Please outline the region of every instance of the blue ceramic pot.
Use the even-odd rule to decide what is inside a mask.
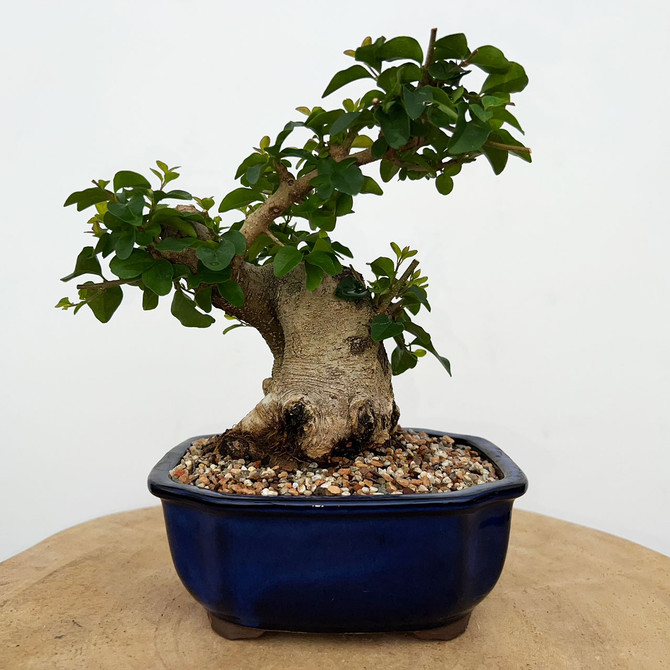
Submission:
[[[168,452],[152,471],[148,481],[150,492],[161,498],[171,552],[178,575],[192,596],[206,608],[215,631],[229,638],[254,637],[271,630],[329,633],[411,631],[424,638],[449,639],[465,631],[472,609],[490,592],[501,574],[507,549],[513,501],[527,490],[526,476],[499,448],[482,438],[448,433],[460,444],[470,445],[495,464],[502,476],[500,480],[449,493],[351,497],[269,497],[222,494],[171,481],[169,474],[195,438],[191,438]],[[425,431],[433,435],[445,435],[436,431]]]

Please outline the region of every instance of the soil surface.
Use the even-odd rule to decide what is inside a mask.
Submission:
[[[499,479],[495,466],[470,446],[456,444],[449,436],[437,437],[398,428],[387,445],[378,450],[332,457],[328,466],[311,463],[300,464],[296,470],[283,469],[279,466],[269,467],[261,461],[249,461],[227,457],[221,458],[212,450],[217,436],[195,441],[184,455],[180,463],[169,473],[173,480],[218,492],[232,494],[272,496],[332,496],[417,494],[456,491]]]

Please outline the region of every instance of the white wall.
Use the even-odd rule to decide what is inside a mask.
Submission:
[[[668,162],[667,11],[663,2],[562,2],[315,2],[113,1],[24,2],[6,8],[0,59],[4,73],[1,90],[2,285],[2,428],[0,558],[9,556],[66,527],[101,515],[156,503],[145,489],[146,474],[163,452],[188,435],[225,430],[256,402],[271,359],[253,331],[185,330],[163,308],[144,314],[131,293],[108,325],[99,324],[87,311],[75,317],[52,307],[74,288],[57,280],[71,271],[77,251],[87,242],[85,217],[61,206],[67,194],[120,169],[146,171],[156,158],[183,166],[182,188],[218,198],[233,186],[234,167],[263,134],[275,135],[299,105],[314,105],[333,72],[351,64],[341,51],[356,46],[364,36],[411,34],[425,42],[433,25],[442,33],[466,31],[472,45],[493,43],[525,65],[532,82],[516,105],[536,160],[531,166],[516,160],[497,178],[483,162],[463,171],[450,198],[441,198],[430,183],[392,184],[383,200],[364,195],[356,202],[357,216],[343,219],[339,237],[352,245],[363,263],[386,251],[389,240],[416,245],[431,281],[433,312],[423,322],[454,366],[453,380],[431,359],[397,380],[396,390],[404,424],[484,435],[504,448],[530,476],[530,490],[517,506],[602,529],[670,554],[668,514],[669,363]]]

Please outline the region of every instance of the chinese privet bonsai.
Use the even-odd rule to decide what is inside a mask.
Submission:
[[[428,333],[413,320],[421,308],[429,309],[425,277],[420,273],[414,250],[391,243],[393,253],[370,262],[371,281],[349,263],[351,251],[333,238],[338,219],[352,213],[353,198],[361,194],[382,194],[381,186],[369,173],[377,169],[382,182],[428,179],[446,196],[463,166],[484,154],[497,175],[504,170],[510,153],[530,162],[530,150],[510,134],[508,127],[522,131],[510,109],[510,94],[521,91],[528,82],[524,69],[492,45],[470,50],[463,33],[437,38],[433,29],[425,54],[417,41],[410,37],[367,39],[355,50],[344,52],[357,62],[334,75],[324,92],[325,98],[354,80],[366,80],[370,89],[357,100],[345,99],[340,106],[297,107],[305,119],[287,123],[273,142],[267,135],[236,170],[241,185],[224,196],[213,215],[215,200],[168,187],[179,173],[158,160],[154,184],[137,172],[123,171],[69,196],[64,205],[97,210],[88,222],[97,243],[80,251],[74,271],[64,281],[89,274],[100,278],[78,285],[79,302],[62,299],[57,306],[77,311],[86,304],[100,321],[107,322],[121,303],[124,289],[137,288],[143,292],[143,309],[155,309],[161,297],[171,295],[171,313],[186,327],[208,327],[215,321],[211,313],[217,309],[234,322],[224,332],[243,324],[258,329],[274,356],[271,376],[263,382],[264,398],[238,423],[220,437],[217,450],[238,457],[325,460],[338,447],[376,447],[387,441],[399,418],[390,377],[414,367],[425,352],[433,353],[449,372],[449,362],[438,354]],[[466,76],[473,66],[484,72],[479,93],[468,90]],[[387,339],[396,343],[389,362],[384,344]],[[113,279],[104,274],[100,259],[107,259]],[[296,144],[297,129],[308,137]]]

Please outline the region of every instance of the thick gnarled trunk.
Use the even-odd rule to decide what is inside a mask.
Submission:
[[[255,286],[264,292],[263,313],[254,314],[254,295],[248,295],[246,320],[259,329],[269,344],[275,358],[271,377],[263,383],[264,397],[252,411],[222,436],[219,451],[239,457],[271,457],[278,461],[323,461],[335,450],[351,447],[380,445],[387,441],[398,420],[398,411],[394,401],[391,383],[391,370],[383,344],[371,340],[369,327],[375,312],[369,300],[346,301],[334,296],[338,279],[327,276],[315,291],[306,291],[304,269],[300,266],[288,276],[278,279],[266,267],[253,269]]]

